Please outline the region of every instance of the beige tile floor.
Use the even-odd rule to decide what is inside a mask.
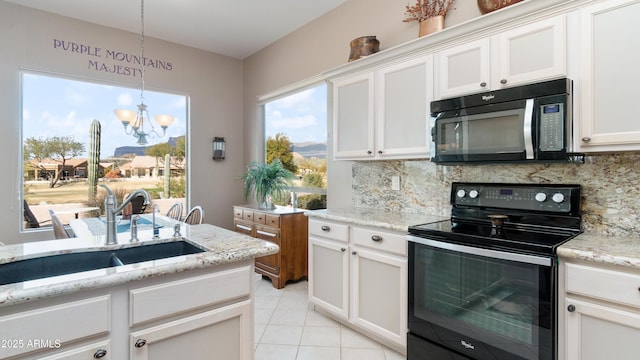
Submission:
[[[288,283],[285,288],[279,290],[272,287],[271,281],[256,274],[254,278],[255,296],[255,360],[353,360],[357,359],[368,360],[395,360],[406,359],[402,355],[314,311],[312,307],[308,304],[307,281],[301,281],[294,283]]]

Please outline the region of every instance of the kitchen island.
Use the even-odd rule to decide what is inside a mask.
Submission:
[[[253,359],[253,295],[251,281],[253,258],[278,253],[277,245],[210,225],[181,226],[181,237],[173,238],[173,228],[160,228],[160,239],[151,241],[151,230],[140,231],[138,235],[142,242],[130,243],[124,234],[118,238],[119,245],[104,246],[104,235],[29,243],[0,247],[0,265],[7,263],[53,255],[141,247],[154,243],[185,240],[200,248],[204,252],[19,282],[0,286],[0,359],[66,359],[89,358],[118,359],[195,359],[204,358],[214,353],[226,359]]]

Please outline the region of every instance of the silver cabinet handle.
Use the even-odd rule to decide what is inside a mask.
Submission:
[[[372,154],[372,152],[373,151],[369,150],[368,149],[367,154],[371,155],[369,154]]]
[[[571,305],[568,305],[567,309],[569,312],[573,312],[577,309],[576,308],[573,304],[569,304]]]
[[[588,143],[592,140],[591,139],[590,137],[584,137],[580,140],[582,140],[582,142]]]
[[[352,251],[351,255],[352,254],[353,255],[357,255],[357,252],[356,251]]]
[[[507,83],[507,79],[502,79],[501,78],[500,83],[504,85],[505,84]]]
[[[251,227],[244,226],[239,224],[236,224],[236,227],[240,229],[246,230],[247,231],[251,231]]]
[[[373,235],[372,237],[371,235],[371,240],[377,242],[378,242],[382,241],[382,237],[378,235]]]
[[[136,348],[140,348],[145,346],[147,342],[145,339],[137,339],[134,345]]]
[[[331,228],[329,226],[325,225],[324,224],[321,228],[322,231],[329,232]]]
[[[278,235],[276,234],[267,232],[259,230],[256,230],[256,233],[270,237],[275,237]]]
[[[378,154],[382,154],[383,152],[384,151],[380,150],[379,149]]]
[[[481,82],[480,85],[482,87],[486,87],[487,83],[485,82]]]
[[[346,248],[341,248],[341,250],[340,248],[341,252],[345,252],[346,250]]]
[[[93,357],[96,359],[102,358],[107,355],[107,351],[103,349],[99,349],[94,353]]]

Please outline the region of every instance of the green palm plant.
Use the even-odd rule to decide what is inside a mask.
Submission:
[[[273,206],[269,200],[269,197],[279,198],[284,196],[286,192],[286,188],[290,185],[291,180],[294,179],[294,174],[284,168],[282,163],[279,159],[275,159],[269,164],[257,162],[251,162],[247,167],[247,173],[242,176],[244,183],[244,191],[245,201],[249,198],[250,194],[255,193],[256,201],[264,208],[272,208]]]

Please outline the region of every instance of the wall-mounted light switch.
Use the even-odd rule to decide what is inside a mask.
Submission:
[[[400,177],[398,176],[392,176],[391,179],[391,189],[394,190],[400,190]]]

